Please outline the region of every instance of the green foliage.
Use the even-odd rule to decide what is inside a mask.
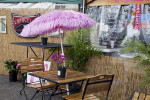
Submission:
[[[20,69],[16,69],[17,64],[18,66],[18,61],[13,60],[9,59],[9,60],[4,61],[5,67],[4,65],[5,69],[5,70],[9,70],[9,72],[15,71],[18,72],[19,70]]]
[[[128,40],[125,44],[125,46],[126,48],[122,51],[128,53],[134,51],[138,52],[137,53],[135,57],[133,58],[135,59],[139,59],[140,61],[141,62],[137,63],[137,66],[141,66],[141,65],[145,66],[146,65],[150,65],[150,45],[148,42],[147,46],[140,41],[141,40],[136,41],[132,40]],[[141,86],[144,85],[150,84],[150,68],[146,68],[144,71],[143,78],[144,78],[142,82],[141,81]]]
[[[144,76],[142,82],[141,80],[140,86],[150,85],[148,84],[150,84],[150,68],[146,68],[144,71],[143,76]]]
[[[139,40],[136,41],[132,40],[127,40],[127,42],[125,44],[125,49],[122,51],[128,53],[135,51],[137,52],[135,57],[133,58],[136,59],[140,59],[140,62],[136,65],[140,65],[138,66],[142,65],[146,65],[150,64],[150,45],[149,43],[147,47],[145,44],[144,44]]]
[[[85,29],[81,28],[80,30],[75,31],[71,31],[70,35],[65,39],[65,43],[67,44],[71,44],[72,46],[73,47],[65,48],[65,55],[69,64],[73,70],[81,71],[85,71],[86,68],[85,67],[86,63],[91,56],[94,55],[100,58],[101,56],[101,51],[97,48],[93,47],[90,43],[90,38],[89,40],[90,34],[90,27],[89,29]]]

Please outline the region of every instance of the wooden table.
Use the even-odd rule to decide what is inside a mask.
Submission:
[[[47,43],[47,45],[42,45],[41,42],[12,42],[11,44],[19,45],[24,46],[28,47],[27,48],[27,59],[29,55],[28,54],[28,50],[29,46],[30,48],[36,57],[38,57],[34,50],[33,51],[32,47],[38,48],[42,48],[42,57],[44,61],[44,50],[47,49],[54,48],[54,49],[47,59],[46,58],[46,62],[50,57],[56,50],[57,48],[58,50],[58,54],[59,52],[59,48],[62,46],[58,43]],[[63,44],[63,47],[71,47],[71,45],[67,44]]]
[[[84,80],[88,77],[90,77],[94,75],[89,75],[85,73],[80,72],[67,69],[66,72],[66,77],[64,78],[59,78],[57,74],[57,70],[49,71],[45,72],[31,73],[30,75],[43,79],[53,82],[57,84],[63,85],[66,84],[74,82],[76,82]]]
[[[85,73],[80,72],[67,69],[66,72],[66,77],[64,78],[59,78],[57,74],[57,70],[49,71],[45,72],[31,73],[29,74],[31,75],[39,78],[41,79],[39,80],[44,79],[48,81],[53,82],[57,84],[59,85],[63,85],[75,82],[84,81],[86,78],[91,77],[94,75],[89,75]],[[54,90],[49,98],[49,100],[50,100],[51,96],[56,92],[57,88],[58,88],[56,84],[56,87],[54,87],[56,90]],[[69,90],[68,85],[65,87],[67,87],[67,91],[70,91]],[[69,92],[66,93],[68,94]],[[42,87],[42,84],[41,85]],[[43,92],[44,94],[44,91]]]

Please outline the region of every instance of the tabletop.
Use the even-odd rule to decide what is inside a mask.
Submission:
[[[19,45],[24,46],[34,47],[39,48],[55,48],[60,47],[62,46],[58,43],[47,43],[47,45],[42,45],[41,42],[12,42],[11,44]],[[67,44],[63,44],[63,47],[71,47],[71,45]]]
[[[30,73],[30,75],[38,77],[49,81],[53,82],[57,84],[60,84],[61,85],[70,83],[84,80],[89,77],[92,77],[94,75],[89,75],[85,73],[80,72],[67,69],[66,72],[66,77],[64,78],[59,78],[57,74],[57,70],[42,72],[34,73]]]

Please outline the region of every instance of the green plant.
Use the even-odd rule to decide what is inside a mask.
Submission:
[[[137,66],[143,66],[141,65],[145,66],[148,65],[148,67],[149,67],[150,63],[150,43],[146,43],[148,44],[146,45],[139,40],[133,41],[135,40],[127,40],[126,44],[125,42],[125,46],[126,48],[122,51],[127,53],[132,52],[134,52],[132,51],[136,52],[136,54],[134,58],[135,59],[141,60],[139,61],[141,62],[137,63]],[[142,79],[141,85],[145,85],[150,84],[150,68],[147,68],[145,68],[143,75],[143,81]]]
[[[138,59],[139,60],[140,58],[140,62],[136,65],[140,66],[141,65],[146,65],[150,64],[150,44],[147,45],[147,46],[140,41],[141,40],[135,40],[137,41],[133,40],[127,40],[125,44],[123,45],[125,45],[125,49],[122,51],[128,53],[135,51],[133,52],[136,52],[136,54],[134,58],[134,59]]]
[[[100,58],[101,56],[101,51],[97,48],[93,47],[90,42],[90,31],[91,29],[90,28],[86,29],[82,28],[76,31],[71,31],[70,35],[65,39],[65,43],[73,45],[71,46],[73,47],[65,48],[65,55],[69,64],[73,70],[81,71],[85,71],[86,68],[85,67],[86,63],[91,56],[94,55]]]
[[[4,60],[5,67],[4,65],[5,69],[5,70],[9,70],[9,72],[13,72],[14,71],[18,72],[20,69],[20,63],[19,65],[18,61],[10,59],[5,61]]]

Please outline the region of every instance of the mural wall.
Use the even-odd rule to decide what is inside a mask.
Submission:
[[[115,76],[110,93],[108,100],[128,100],[131,94],[135,91],[141,92],[149,94],[149,86],[141,87],[139,86],[142,79],[142,76],[141,76],[143,72],[144,66],[138,67],[136,67],[136,63],[140,62],[138,60],[128,59],[133,57],[135,53],[124,56],[122,57],[128,57],[126,58],[121,58],[123,54],[117,49],[124,46],[121,44],[127,39],[141,40],[142,42],[146,44],[146,43],[150,42],[150,32],[149,34],[150,23],[149,19],[150,13],[150,5],[146,4],[142,4],[140,5],[123,5],[101,6],[88,6],[86,12],[86,13],[92,17],[97,21],[97,25],[93,28],[93,30],[91,34],[91,41],[93,45],[105,51],[104,54],[108,54],[110,56],[102,56],[101,60],[96,57],[91,57],[88,62],[86,68],[87,66],[87,70],[86,72],[91,74],[95,74],[95,75],[100,73],[103,74],[114,74]],[[113,40],[115,44],[114,48],[111,48],[110,43]],[[104,94],[100,94],[101,98],[105,99],[104,98]],[[112,49],[116,49],[115,51],[111,51]],[[107,53],[105,50],[106,48],[108,51]],[[116,57],[111,57],[113,56],[118,56]]]
[[[150,42],[150,5],[146,4],[142,4],[136,5],[131,4],[129,5],[119,5],[101,6],[88,6],[86,12],[86,13],[92,17],[97,21],[97,25],[94,27],[94,31],[91,36],[91,41],[95,46],[103,49],[104,48],[111,48],[110,43],[111,45],[111,41],[114,41],[114,47],[117,48],[121,47],[125,40],[128,39],[141,40],[143,43]]]

